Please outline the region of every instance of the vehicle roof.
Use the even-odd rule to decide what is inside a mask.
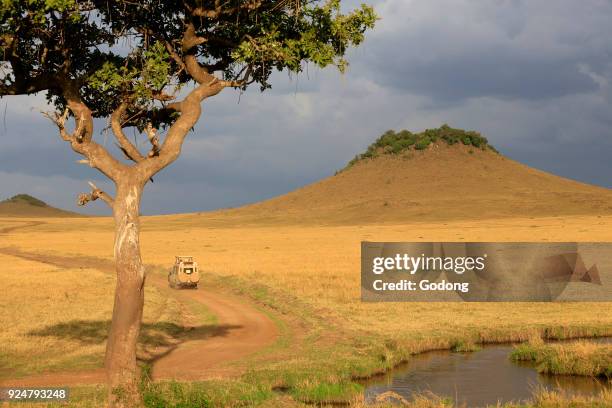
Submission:
[[[193,261],[193,257],[191,256],[176,256],[176,260],[179,261]]]

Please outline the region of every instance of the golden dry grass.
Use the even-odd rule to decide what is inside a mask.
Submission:
[[[0,254],[0,279],[4,287],[0,299],[0,359],[0,377],[14,378],[21,375],[45,371],[94,368],[101,366],[104,352],[106,331],[112,309],[114,286],[114,279],[111,275],[92,269],[59,269],[49,265]],[[141,345],[140,355],[146,357],[148,352],[172,340],[164,325],[168,323],[180,324],[182,317],[181,306],[173,300],[167,298],[154,288],[147,288],[144,316],[147,337]]]
[[[195,215],[144,217],[142,240],[144,262],[152,264],[170,265],[175,254],[186,254],[196,256],[204,270],[222,276],[234,276],[249,282],[262,284],[276,291],[285,292],[314,307],[321,315],[341,322],[346,327],[398,338],[427,339],[446,339],[438,345],[444,346],[450,336],[471,335],[479,331],[489,340],[526,337],[526,328],[535,330],[546,327],[601,328],[608,331],[612,328],[612,303],[583,304],[577,303],[524,303],[511,305],[503,303],[361,303],[360,298],[360,241],[607,241],[612,239],[612,217],[588,216],[502,219],[374,226],[294,226],[290,225],[210,227],[206,218]],[[47,224],[15,231],[6,237],[6,244],[28,251],[50,252],[67,255],[85,255],[110,259],[113,245],[113,228],[111,219],[72,220],[69,225],[60,220],[49,219]]]
[[[545,389],[537,389],[530,401],[519,403],[510,403],[490,405],[486,408],[606,408],[612,406],[612,392],[605,390],[594,396],[585,396],[567,395],[561,392],[552,391]],[[359,398],[351,404],[351,408],[395,408],[399,407],[410,408],[468,408],[464,406],[458,406],[449,399],[445,399],[434,395],[424,394],[415,396],[412,400],[408,400],[396,394],[391,392],[380,395],[386,398],[379,398],[385,402],[366,403],[363,398]]]
[[[612,217],[584,216],[491,219],[476,221],[420,222],[393,225],[335,226],[299,226],[278,222],[273,225],[244,225],[226,220],[212,219],[220,214],[188,215],[144,217],[142,237],[143,258],[146,263],[169,266],[177,254],[194,255],[204,270],[202,285],[215,281],[264,285],[273,293],[283,293],[314,310],[320,321],[333,322],[333,327],[342,329],[334,335],[344,344],[341,348],[311,349],[306,346],[292,346],[290,354],[273,351],[282,362],[268,362],[265,369],[282,377],[289,372],[304,373],[289,382],[300,396],[301,380],[316,383],[312,373],[318,371],[317,377],[332,383],[346,381],[345,375],[367,375],[383,366],[387,368],[405,357],[408,353],[430,348],[449,347],[459,338],[490,341],[521,340],[540,335],[544,329],[557,328],[559,335],[612,334],[612,303],[389,303],[381,304],[360,302],[360,244],[362,240],[385,241],[612,241]],[[44,219],[44,224],[17,229],[0,237],[0,247],[13,246],[27,252],[50,253],[66,256],[84,256],[111,259],[114,229],[111,218],[70,220]],[[356,358],[364,352],[380,352],[382,360],[370,361],[361,367],[342,368],[342,360],[352,355]],[[110,308],[90,312],[80,306],[91,299],[80,298],[71,303],[72,313],[82,312],[85,319],[101,316],[108,319]],[[385,343],[379,350],[362,344],[367,339],[377,339]],[[21,326],[22,316],[3,312],[3,318]],[[19,338],[24,347],[40,348],[48,346],[32,343],[30,338]],[[539,406],[555,406],[556,396],[548,395]],[[56,293],[61,294],[61,282],[49,282],[45,286],[57,288]],[[0,227],[15,225],[16,220],[0,219]],[[287,380],[271,375],[271,383],[284,385]],[[338,351],[337,362],[324,356]],[[24,297],[36,292],[25,287]],[[156,295],[147,292],[148,303]],[[428,406],[425,400],[419,400],[419,406]],[[33,220],[22,220],[24,226]],[[299,306],[292,312],[301,313]],[[108,299],[113,291],[108,287]]]

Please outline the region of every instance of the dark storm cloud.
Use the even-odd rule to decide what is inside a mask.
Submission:
[[[181,157],[147,186],[143,203],[145,214],[204,210],[238,205],[278,195],[334,173],[385,130],[404,128],[416,131],[445,124],[480,131],[506,155],[530,165],[575,179],[612,187],[612,94],[610,90],[612,71],[612,2],[601,0],[577,1],[463,0],[388,0],[372,1],[382,19],[361,47],[349,53],[350,67],[344,76],[331,69],[322,71],[310,66],[300,75],[274,74],[273,89],[262,93],[253,88],[242,94],[229,89],[204,103],[202,119],[187,139]],[[78,158],[57,135],[56,130],[37,112],[45,106],[44,96],[4,98],[0,104],[0,115],[6,106],[6,118],[0,126],[0,198],[26,191],[59,206],[76,210],[75,195],[87,189],[86,180],[93,179],[112,192],[112,185],[91,168],[74,163]],[[86,212],[108,213],[103,204],[95,202]],[[115,150],[112,139],[98,133],[96,140]],[[344,1],[347,10],[361,0]],[[101,121],[95,125],[99,132],[106,124]]]
[[[370,49],[368,56],[358,60],[360,70],[371,74],[375,81],[398,91],[426,95],[438,103],[455,102],[474,97],[489,97],[540,100],[596,91],[600,85],[584,72],[584,67],[603,70],[611,61],[612,47],[608,41],[601,40],[612,36],[612,28],[602,15],[612,17],[612,3],[595,1],[578,3],[566,1],[544,2],[503,1],[487,2],[446,1],[441,0],[427,3],[388,1],[382,3],[380,9],[389,18],[381,21],[381,25],[388,23],[391,27],[374,34],[368,45]]]
[[[496,50],[486,54],[476,53],[455,58],[442,56],[432,61],[425,62],[396,59],[391,66],[387,65],[386,75],[379,80],[382,84],[394,88],[399,92],[408,92],[428,95],[438,102],[457,102],[467,98],[487,96],[493,97],[517,99],[542,100],[559,97],[570,94],[591,92],[598,89],[598,85],[586,75],[580,72],[579,61],[574,59],[562,60],[543,60],[521,56],[511,55],[503,50]],[[388,61],[392,55],[382,55],[376,57],[375,61]],[[405,50],[409,56],[411,50]],[[382,65],[375,64],[382,70]]]

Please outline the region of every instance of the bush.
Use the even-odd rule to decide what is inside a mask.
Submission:
[[[346,168],[350,167],[359,161],[387,154],[397,155],[405,152],[409,150],[425,150],[433,143],[441,141],[449,145],[453,145],[460,143],[467,146],[471,146],[484,150],[498,151],[488,144],[488,140],[477,132],[452,128],[445,123],[440,128],[432,129],[427,129],[420,133],[413,133],[407,130],[403,130],[396,132],[393,130],[389,130],[382,134],[375,142],[370,145],[364,153],[357,155],[349,162]]]
[[[422,138],[415,143],[415,149],[418,150],[423,150],[425,149],[431,144],[432,140],[428,136],[424,136],[426,137]]]

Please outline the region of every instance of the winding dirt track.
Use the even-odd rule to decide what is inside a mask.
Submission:
[[[204,336],[199,339],[190,339],[178,344],[153,362],[153,379],[199,380],[223,375],[232,371],[231,367],[227,367],[227,363],[234,362],[273,344],[278,336],[278,329],[269,317],[241,299],[232,295],[215,293],[203,287],[196,290],[169,290],[166,279],[158,274],[152,273],[147,276],[146,284],[155,285],[181,301],[199,302],[217,317],[216,326]],[[54,373],[44,374],[11,380],[0,380],[0,386],[51,386],[104,383],[105,378],[103,369],[87,371]],[[23,252],[13,248],[0,248],[0,253],[49,264],[62,268],[89,267],[114,274],[113,262],[95,259],[63,257],[51,255],[42,255]]]

